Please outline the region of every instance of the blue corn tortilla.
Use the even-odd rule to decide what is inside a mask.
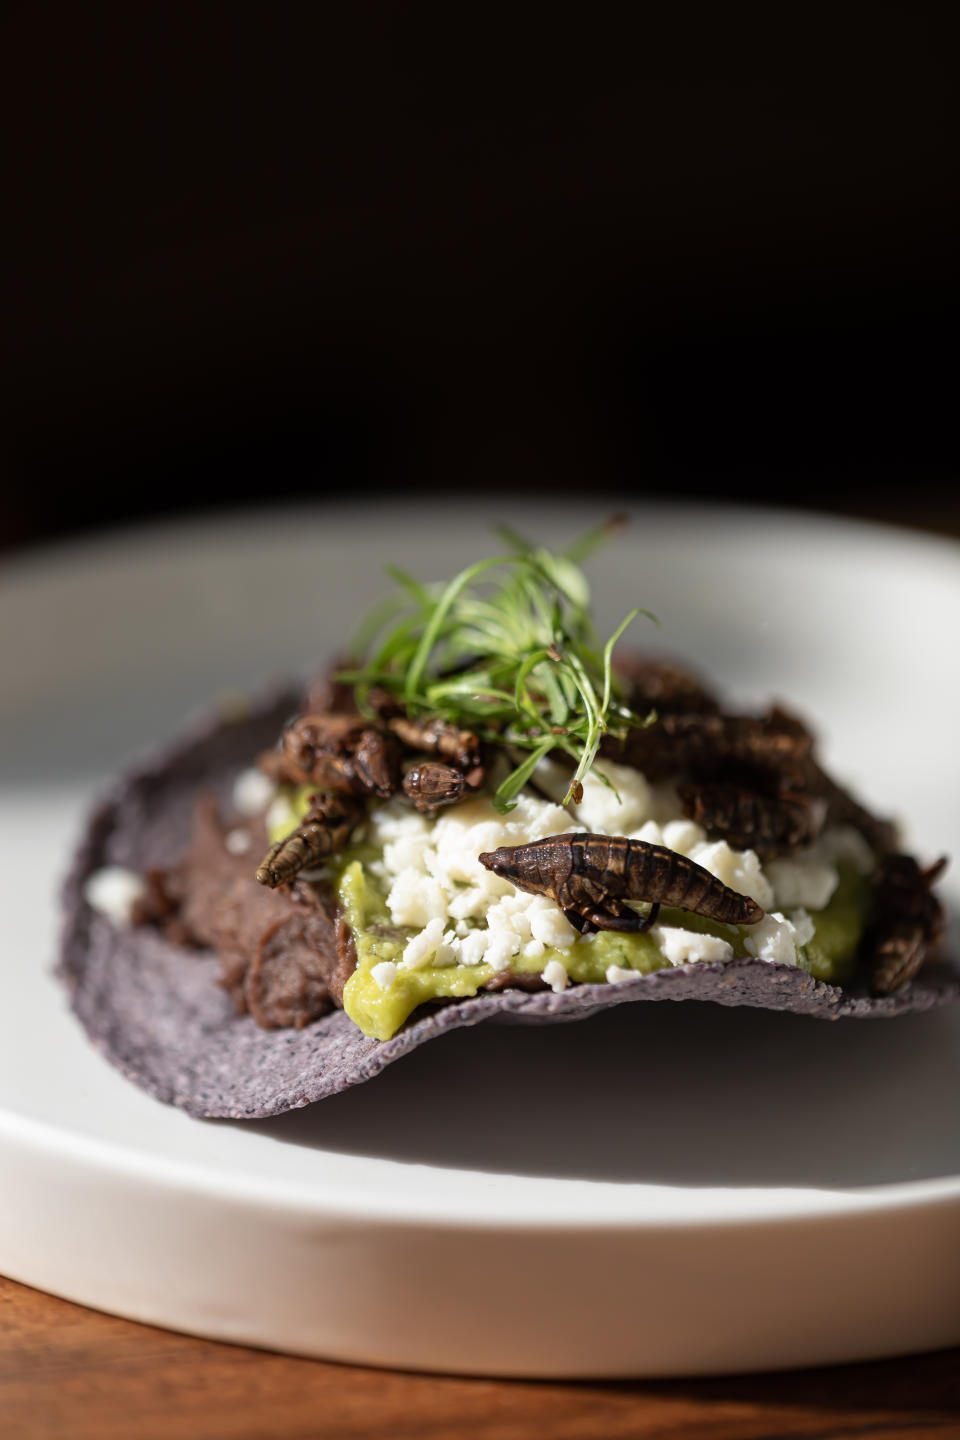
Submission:
[[[444,1032],[486,1021],[539,1024],[585,1019],[609,1007],[644,1000],[695,1000],[789,1011],[828,1019],[882,1017],[928,1009],[960,997],[960,976],[946,964],[928,964],[901,992],[875,999],[861,989],[821,983],[800,969],[750,957],[660,970],[618,984],[576,984],[563,992],[507,990],[443,1004],[414,1015],[394,1038],[383,1042],[365,1036],[339,1009],[301,1029],[265,1030],[237,1011],[221,983],[218,956],[177,945],[149,925],[121,930],[90,909],[82,895],[87,877],[105,865],[116,864],[138,871],[174,863],[187,844],[198,794],[211,788],[225,801],[235,778],[257,752],[270,745],[297,705],[299,694],[292,690],[266,697],[241,719],[212,714],[192,724],[180,739],[154,753],[118,779],[90,814],[64,889],[64,923],[59,973],[69,990],[73,1009],[94,1045],[112,1065],[149,1094],[201,1118],[262,1119],[307,1105],[375,1077],[389,1064]]]

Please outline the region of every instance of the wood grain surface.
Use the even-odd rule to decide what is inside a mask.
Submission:
[[[790,1373],[700,1380],[597,1384],[474,1380],[394,1373],[298,1359],[181,1336],[97,1313],[0,1279],[0,1437],[9,1440],[161,1440],[251,1440],[255,1437],[392,1437],[464,1437],[469,1440],[526,1440],[535,1436],[569,1440],[619,1440],[623,1437],[675,1437],[679,1440],[753,1440],[920,1436],[927,1440],[955,1440],[960,1434],[960,1350],[901,1360]]]

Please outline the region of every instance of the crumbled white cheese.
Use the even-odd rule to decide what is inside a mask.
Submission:
[[[684,818],[671,821],[664,825],[662,833],[662,844],[673,851],[688,855],[694,846],[701,845],[706,841],[706,833],[703,828],[688,818]]]
[[[578,933],[558,908],[548,902],[547,905],[538,908],[530,907],[529,924],[533,937],[544,945],[559,949],[570,948],[578,938]]]
[[[812,859],[835,864],[843,862],[849,864],[862,875],[868,875],[874,870],[876,862],[872,850],[864,836],[852,826],[832,826],[827,828],[814,844],[804,853]]]
[[[489,942],[489,934],[485,931],[480,929],[471,931],[461,938],[459,950],[460,961],[464,966],[477,965],[483,963]]]
[[[233,807],[241,816],[254,817],[265,811],[273,798],[276,790],[275,784],[261,770],[251,768],[243,771],[238,775],[234,783],[232,794]]]
[[[225,834],[224,839],[225,848],[232,855],[237,856],[249,853],[253,843],[252,838],[247,831],[240,829],[232,829]]]
[[[650,933],[670,965],[676,966],[699,962],[726,961],[733,957],[733,948],[730,943],[718,937],[677,927],[657,925],[651,928]]]
[[[837,869],[834,865],[813,859],[801,853],[794,856],[771,859],[766,864],[766,873],[773,887],[774,897],[773,903],[782,911],[800,906],[816,910],[824,909],[837,887],[839,878]]]
[[[282,833],[292,831],[298,823],[297,817],[286,794],[280,793],[270,802],[266,815],[266,825],[269,833],[278,832]]]
[[[458,964],[460,941],[453,930],[446,930],[442,937],[441,943],[434,953],[431,963],[435,968],[443,968]]]
[[[522,940],[509,932],[496,933],[487,931],[487,944],[484,956],[484,962],[492,966],[495,973],[507,966],[509,961],[520,951]]]
[[[487,963],[501,969],[530,942],[568,948],[577,936],[553,901],[521,891],[480,864],[478,854],[506,845],[518,845],[579,828],[567,809],[530,795],[520,795],[516,808],[505,817],[498,814],[487,797],[476,796],[428,822],[396,801],[371,815],[369,842],[383,847],[382,875],[387,891],[387,906],[394,923],[430,933],[433,948],[437,924],[452,929],[443,944],[448,955],[438,954],[432,963],[450,963],[451,956],[463,964]]]
[[[397,966],[393,961],[385,960],[374,965],[371,969],[371,975],[380,989],[386,991],[392,987],[396,979],[397,973]]]
[[[447,898],[442,887],[438,881],[410,867],[401,871],[395,880],[387,897],[387,903],[393,922],[398,925],[421,927],[431,924],[440,925],[448,918]]]
[[[766,915],[762,921],[750,927],[744,942],[745,950],[751,955],[766,961],[787,965],[798,964],[797,946],[807,942],[800,939],[800,934],[806,934],[807,940],[812,937],[812,923],[806,913],[801,911],[801,924],[799,928],[781,912],[774,912]]]
[[[134,905],[146,892],[145,883],[141,876],[122,866],[108,865],[92,873],[85,882],[83,893],[86,901],[92,909],[103,915],[117,927],[125,927],[131,923]]]
[[[386,891],[388,909],[394,923],[416,931],[403,950],[402,968],[487,964],[496,973],[518,956],[536,963],[549,949],[565,951],[596,936],[580,936],[553,901],[518,889],[480,864],[478,854],[504,846],[517,846],[586,827],[599,833],[623,834],[687,854],[731,888],[756,900],[770,914],[757,926],[745,928],[747,953],[795,965],[798,947],[807,943],[814,927],[806,910],[822,908],[828,880],[835,886],[835,859],[854,854],[869,867],[873,861],[856,832],[833,828],[810,850],[764,867],[753,850],[737,851],[724,841],[707,842],[704,830],[683,815],[679,797],[671,785],[650,785],[637,771],[604,761],[600,765],[620,796],[596,775],[585,780],[583,803],[571,810],[530,793],[522,793],[514,810],[501,816],[484,795],[475,796],[429,820],[395,800],[373,812],[367,840],[384,854],[374,868]],[[660,924],[649,931],[667,963],[674,965],[730,959],[734,950],[729,940]],[[564,986],[570,981],[564,965],[554,958],[544,968],[545,983]],[[570,778],[562,766],[541,777],[559,794]],[[608,983],[617,983],[637,972],[614,965],[607,970]]]
[[[569,975],[563,964],[557,959],[553,959],[548,962],[543,971],[541,977],[554,993],[558,993],[566,989],[569,983]]]
[[[424,968],[432,959],[444,942],[444,928],[442,918],[436,917],[429,920],[422,930],[409,941],[403,950],[402,963],[405,968],[412,969]]]
[[[402,815],[388,807],[378,811],[374,818],[380,845],[384,846],[384,863],[387,870],[395,874],[405,870],[413,870],[425,874],[424,852],[431,842],[431,827],[425,818],[410,811]]]
[[[682,805],[679,793],[674,784],[667,782],[659,782],[650,786],[650,818],[662,826],[682,815]]]
[[[615,964],[611,964],[606,968],[605,977],[608,984],[619,984],[634,977],[638,972],[626,967],[621,967]]]
[[[531,898],[522,892],[501,898],[489,908],[486,916],[488,927],[492,932],[509,933],[523,943],[532,938],[531,926],[529,914]]]
[[[577,818],[592,832],[614,835],[629,835],[650,818],[651,800],[650,786],[642,774],[631,767],[605,760],[596,761],[584,780],[582,801],[576,806]]]
[[[800,907],[793,910],[789,918],[794,927],[795,935],[795,943],[799,947],[807,945],[814,937],[816,928],[813,920],[805,908]]]
[[[432,826],[426,817],[405,806],[400,806],[395,802],[378,807],[371,812],[370,818],[376,827],[380,843],[384,845],[391,841],[414,835],[429,835]]]
[[[450,916],[459,922],[463,922],[484,915],[490,904],[491,898],[490,894],[479,887],[467,886],[455,893],[448,907]]]
[[[753,850],[735,851],[725,840],[693,845],[689,857],[707,870],[728,887],[755,900],[765,911],[773,905],[773,890],[761,867],[759,858]]]

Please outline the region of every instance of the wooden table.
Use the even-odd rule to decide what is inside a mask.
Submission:
[[[622,1437],[675,1437],[684,1440],[763,1440],[920,1436],[927,1440],[957,1440],[960,1435],[960,1349],[887,1362],[797,1372],[713,1379],[591,1384],[473,1380],[392,1373],[291,1358],[176,1335],[100,1314],[0,1279],[0,1440],[168,1440],[179,1433],[192,1440],[246,1440],[250,1437],[459,1437],[517,1440],[544,1436],[559,1440],[618,1440]],[[902,500],[876,504],[875,518],[924,526],[944,534],[960,535],[960,513],[954,500],[906,514]]]
[[[494,1437],[498,1440],[589,1440],[675,1436],[683,1440],[770,1440],[774,1437],[838,1438],[921,1436],[926,1440],[955,1440],[960,1434],[960,1350],[909,1359],[802,1372],[689,1381],[587,1384],[474,1380],[392,1373],[291,1358],[181,1336],[102,1315],[0,1279],[0,1433],[4,1440],[169,1440],[178,1434],[193,1440],[320,1437]]]
[[[0,1279],[0,1434],[7,1440],[169,1440],[178,1434],[193,1440],[246,1440],[250,1437],[412,1437],[449,1436],[517,1440],[543,1436],[561,1440],[675,1436],[687,1440],[770,1440],[774,1437],[922,1437],[926,1440],[955,1440],[960,1434],[960,1350],[903,1360],[792,1373],[691,1381],[591,1384],[473,1380],[392,1373],[291,1358],[176,1335],[102,1315]]]

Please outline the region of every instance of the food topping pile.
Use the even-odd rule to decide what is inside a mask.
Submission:
[[[904,986],[939,945],[944,919],[930,888],[944,861],[925,871],[898,850],[895,828],[867,810],[822,770],[808,726],[778,705],[757,716],[729,712],[698,677],[672,660],[651,656],[614,660],[614,646],[639,609],[602,645],[593,632],[581,562],[604,537],[602,530],[557,556],[508,534],[508,554],[470,567],[444,586],[426,586],[397,571],[398,593],[372,616],[342,664],[315,684],[272,748],[235,781],[232,811],[225,819],[209,797],[199,807],[193,846],[177,867],[148,875],[134,901],[134,920],[159,924],[181,942],[217,948],[235,1004],[266,1026],[303,1026],[338,1004],[366,1034],[388,1040],[419,1006],[511,987],[560,991],[575,983],[621,985],[653,970],[751,956],[841,985],[861,977],[874,995]]]

